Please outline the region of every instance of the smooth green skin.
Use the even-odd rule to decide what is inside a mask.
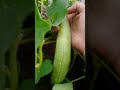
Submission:
[[[58,33],[56,45],[56,49],[54,59],[53,65],[53,69],[51,77],[51,82],[54,86],[54,84],[58,84],[62,82],[65,78],[67,74],[70,62],[71,56],[71,35],[70,28],[67,18],[65,17],[61,25],[60,26],[60,31]]]

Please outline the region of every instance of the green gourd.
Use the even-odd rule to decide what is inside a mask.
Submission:
[[[56,84],[61,83],[65,78],[67,74],[71,58],[71,33],[69,23],[67,17],[65,17],[60,26],[60,29],[58,33],[56,44],[56,48],[54,58],[53,64],[53,68],[51,76],[51,82],[53,85]]]

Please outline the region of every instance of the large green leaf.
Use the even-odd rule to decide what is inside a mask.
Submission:
[[[40,45],[43,43],[44,37],[47,32],[51,29],[51,24],[41,18],[37,5],[35,3],[35,48],[36,50],[39,46]]]
[[[52,89],[53,90],[73,90],[73,84],[71,83],[64,83],[62,84],[55,84]]]
[[[52,61],[50,60],[44,60],[44,61],[40,70],[40,71],[35,73],[35,83],[39,83],[37,82],[39,81],[41,77],[43,77],[48,74],[52,71]]]
[[[52,25],[50,24],[52,23],[49,23],[41,18],[41,16],[37,6],[35,2],[35,50],[36,52],[34,53],[37,53],[37,49],[39,46],[39,63],[40,67],[39,68],[35,68],[35,83],[37,83],[41,77],[45,76],[44,75],[41,70],[43,69],[45,68],[43,68],[45,64],[43,62],[43,65],[40,63],[42,63],[42,58],[43,60],[42,55],[42,47],[45,34],[50,30]],[[37,65],[37,57],[35,61],[36,63]],[[42,65],[42,67],[40,70],[41,65]],[[51,69],[50,67],[49,69]]]
[[[53,25],[54,26],[58,26],[64,18],[67,13],[67,9],[68,5],[69,5],[68,0],[53,0],[53,1],[52,5],[47,8],[47,13],[49,17],[50,18]]]

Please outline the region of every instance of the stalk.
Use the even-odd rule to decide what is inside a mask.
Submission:
[[[11,74],[10,85],[10,90],[17,90],[18,86],[18,73],[17,69],[18,71],[17,66],[17,48],[18,50],[19,43],[21,39],[21,35],[18,35],[15,41],[12,45],[10,49],[10,51],[9,56],[10,54],[9,59],[9,66]]]

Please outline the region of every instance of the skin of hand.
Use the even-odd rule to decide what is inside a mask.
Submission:
[[[72,47],[78,50],[78,51],[84,55],[85,55],[85,4],[82,3],[78,1],[76,1],[72,6],[68,8],[68,15],[67,15],[69,22],[71,30],[72,38]]]

